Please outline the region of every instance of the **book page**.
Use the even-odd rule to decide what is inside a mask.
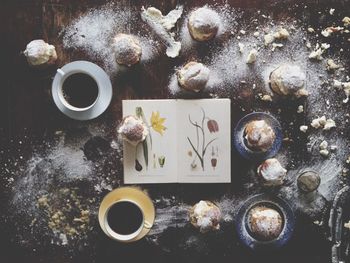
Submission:
[[[146,139],[146,146],[142,142],[136,146],[124,141],[124,183],[129,184],[134,183],[138,184],[149,183],[166,183],[177,182],[177,172],[176,135],[177,131],[176,124],[176,107],[175,100],[123,100],[123,116],[136,115],[136,108],[141,107],[145,121],[149,127],[149,134]]]
[[[178,159],[178,181],[190,183],[229,183],[231,180],[231,144],[230,103],[230,99],[205,99],[201,100],[178,100],[177,105],[177,135],[178,145],[177,149]]]

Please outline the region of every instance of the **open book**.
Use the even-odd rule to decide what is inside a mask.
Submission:
[[[142,119],[149,128],[149,134],[144,142],[134,146],[124,141],[124,182],[140,184],[147,183],[229,183],[231,179],[231,164],[230,99],[202,99],[200,100],[123,100],[123,116],[136,115]]]

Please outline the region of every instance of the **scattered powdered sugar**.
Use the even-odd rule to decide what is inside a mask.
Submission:
[[[153,226],[147,238],[148,239],[153,242],[157,242],[159,236],[163,234],[164,231],[170,228],[183,227],[189,223],[189,211],[191,206],[186,204],[177,203],[175,199],[176,198],[172,199],[163,197],[155,200],[156,212],[157,215]]]
[[[336,68],[334,72],[328,70],[325,60],[309,60],[310,48],[320,41],[310,37],[301,21],[287,19],[282,23],[277,23],[261,12],[247,13],[251,18],[247,20],[238,20],[245,14],[227,6],[206,6],[220,13],[219,33],[213,41],[206,43],[194,42],[188,32],[187,26],[188,12],[181,26],[180,35],[183,48],[181,56],[184,57],[197,48],[208,45],[210,53],[199,54],[197,59],[209,68],[210,72],[207,89],[215,95],[235,97],[244,91],[260,92],[271,95],[273,104],[278,99],[269,87],[269,77],[271,72],[283,63],[298,65],[306,75],[306,88],[310,95],[296,104],[303,106],[298,112],[305,123],[293,123],[289,126],[284,119],[280,119],[286,132],[303,124],[309,124],[313,119],[322,116],[335,121],[337,127],[327,130],[310,128],[305,132],[295,137],[305,139],[293,142],[301,148],[305,146],[307,153],[305,159],[294,163],[292,154],[299,154],[284,146],[276,157],[288,170],[287,183],[279,189],[278,194],[301,212],[313,218],[319,219],[327,204],[343,184],[341,176],[345,159],[349,154],[349,143],[345,135],[349,125],[348,104],[343,103],[345,87],[341,83],[340,90],[334,87],[334,80],[348,82],[347,73]],[[19,220],[17,227],[23,242],[35,239],[39,245],[42,239],[48,239],[55,244],[66,245],[75,240],[81,241],[93,231],[91,226],[97,212],[100,195],[119,185],[121,178],[120,170],[122,165],[120,141],[109,141],[100,137],[105,133],[89,129],[89,136],[82,136],[80,132],[77,141],[68,140],[63,132],[58,141],[43,151],[36,152],[23,167],[12,167],[5,162],[4,166],[13,176],[9,183],[13,194],[11,204],[13,213],[8,218]],[[111,50],[111,39],[118,33],[130,33],[138,37],[142,46],[142,62],[146,62],[154,58],[158,42],[149,37],[147,30],[141,34],[134,19],[139,15],[139,10],[135,11],[117,8],[115,4],[108,4],[101,7],[92,9],[72,22],[63,32],[63,47],[84,51],[90,58],[101,62],[110,74],[119,70]],[[188,213],[190,205],[177,202],[176,198],[155,200],[157,216],[153,227],[147,239],[158,244],[160,236],[172,228],[185,228],[189,226]],[[220,207],[224,222],[231,225],[241,203],[252,194],[258,193],[261,189],[256,177],[256,167],[252,167],[250,174],[255,180],[245,182],[243,186],[246,191],[242,196],[225,196],[215,203]],[[296,185],[296,177],[305,170],[316,170],[321,178],[321,184],[318,190],[310,195],[301,194]],[[265,35],[278,31],[282,26],[287,29],[289,35],[287,39],[274,39],[265,46]],[[203,242],[200,237],[192,233],[184,239],[184,246],[191,247]],[[170,78],[169,88],[172,95],[176,95],[182,90],[178,87],[176,72]],[[322,48],[322,56],[341,62],[342,54],[338,52],[330,53],[328,48]],[[319,145],[324,140],[328,142],[330,153],[326,158],[319,155]],[[248,65],[246,59],[251,49],[256,49],[258,53],[255,63]],[[69,197],[76,202],[71,208],[66,201]],[[224,36],[230,37],[226,43],[220,43]],[[73,229],[79,228],[80,235],[76,235]],[[273,43],[280,44],[278,49],[273,47]]]
[[[95,229],[99,200],[106,192],[111,190],[119,184],[120,162],[120,152],[113,149],[108,141],[100,137],[91,135],[101,132],[101,128],[96,129],[93,127],[88,131],[79,130],[76,135],[58,131],[53,142],[45,144],[42,148],[35,150],[27,162],[16,168],[13,174],[14,179],[10,186],[12,194],[9,205],[11,213],[7,215],[8,219],[18,222],[16,226],[17,230],[15,234],[21,243],[26,243],[33,247],[48,243],[65,246],[69,244],[73,245],[86,246],[90,237],[96,234]]]
[[[150,38],[147,31],[140,31],[137,22],[138,12],[130,9],[124,9],[119,7],[113,3],[109,3],[100,7],[92,9],[74,20],[62,31],[63,37],[63,46],[66,48],[71,48],[84,51],[91,59],[101,62],[107,73],[114,74],[120,70],[123,70],[123,67],[117,64],[113,53],[112,40],[118,33],[133,34],[140,42],[142,50],[141,63],[146,63],[154,58],[156,54],[158,45],[157,41]]]

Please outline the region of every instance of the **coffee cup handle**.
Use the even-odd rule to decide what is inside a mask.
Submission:
[[[145,221],[144,224],[144,228],[149,229],[151,229],[152,228],[152,224],[147,221]]]
[[[65,72],[61,69],[57,69],[57,73],[61,75],[62,76],[66,75],[65,74]]]

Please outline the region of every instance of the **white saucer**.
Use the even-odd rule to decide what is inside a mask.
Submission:
[[[80,120],[88,120],[93,119],[97,117],[103,113],[108,107],[111,101],[112,97],[112,85],[110,80],[108,76],[104,70],[96,64],[86,61],[74,61],[58,69],[52,84],[52,93],[53,99],[56,105],[60,111],[69,117],[73,119]],[[83,73],[87,74],[93,78],[96,82],[98,86],[98,96],[96,100],[93,104],[88,107],[84,108],[78,108],[71,105],[67,103],[63,96],[62,91],[62,85],[66,78],[71,75],[78,73]]]

